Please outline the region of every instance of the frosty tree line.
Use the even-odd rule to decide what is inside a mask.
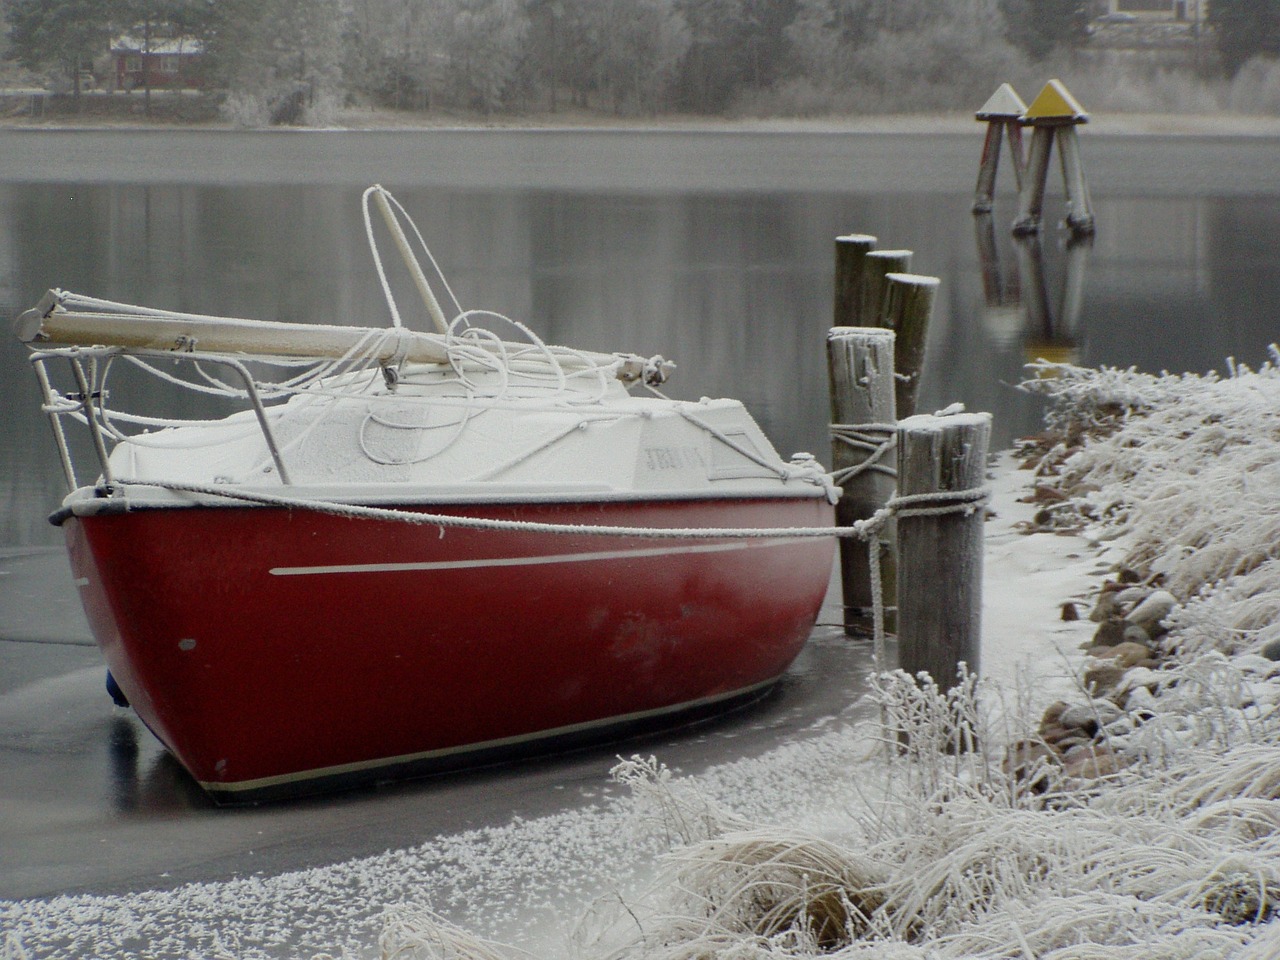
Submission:
[[[1051,59],[1078,55],[1088,39],[1092,19],[1107,8],[1098,0],[0,0],[5,22],[5,58],[80,93],[80,79],[122,33],[151,42],[182,36],[201,42],[200,86],[251,110],[304,94],[312,109],[357,103],[411,110],[527,112],[579,107],[616,115],[853,112],[971,106],[982,103],[993,87]],[[1280,0],[1208,0],[1204,36],[1214,55],[1201,69],[1232,75],[1252,58],[1280,55]]]

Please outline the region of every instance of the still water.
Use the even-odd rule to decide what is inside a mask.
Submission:
[[[1280,142],[1263,138],[1084,137],[1084,162],[1092,184],[1098,235],[1091,244],[1071,246],[1053,225],[1063,212],[1051,193],[1042,238],[1016,244],[1007,231],[1016,209],[1007,169],[993,219],[977,219],[969,212],[982,130],[969,136],[722,132],[476,131],[277,134],[0,131],[0,318],[7,322],[51,287],[163,308],[274,320],[379,325],[388,319],[367,247],[358,199],[364,186],[379,180],[411,211],[464,308],[486,308],[526,322],[548,341],[592,350],[663,354],[680,364],[670,392],[677,397],[728,395],[744,400],[781,451],[828,453],[824,336],[831,323],[833,238],[844,233],[875,233],[882,248],[911,248],[914,272],[941,277],[921,392],[922,411],[958,402],[994,413],[997,447],[1038,428],[1040,409],[1014,389],[1028,357],[1044,356],[1157,371],[1223,369],[1225,357],[1257,365],[1280,334]],[[0,548],[57,544],[44,518],[61,501],[63,483],[22,347],[6,336],[0,346]]]

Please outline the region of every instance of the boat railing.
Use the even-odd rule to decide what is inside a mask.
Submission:
[[[114,346],[74,347],[34,350],[30,356],[42,394],[44,411],[49,418],[64,474],[70,491],[80,487],[63,417],[78,419],[86,426],[100,471],[100,485],[109,495],[116,486],[106,438],[117,431],[107,428],[105,370],[110,361],[125,356],[149,360],[220,365],[234,374],[243,390],[243,398],[252,410],[281,484],[291,482],[254,376],[243,362],[227,355],[190,350],[178,351]],[[67,362],[75,385],[75,392],[62,392],[54,388],[47,366],[58,361]],[[172,425],[181,425],[184,421],[176,420]]]

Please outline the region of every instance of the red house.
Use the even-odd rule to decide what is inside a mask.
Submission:
[[[169,39],[153,38],[146,40],[130,35],[123,35],[111,44],[115,89],[127,91],[146,87],[178,89],[203,86],[203,79],[200,64],[203,53],[201,41],[191,38],[179,38]]]

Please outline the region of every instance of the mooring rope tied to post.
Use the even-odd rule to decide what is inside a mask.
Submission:
[[[568,535],[586,535],[664,539],[820,538],[824,537],[870,539],[892,518],[945,515],[953,513],[971,515],[991,496],[989,488],[953,492],[948,491],[893,498],[871,517],[846,527],[669,528],[619,525],[563,524],[440,514],[239,490],[214,484],[203,484],[174,481],[116,478],[112,487],[145,487],[242,501],[264,506],[275,506],[357,518],[380,519],[430,526]]]
[[[175,492],[212,496],[260,505],[312,511],[354,518],[377,519],[440,527],[441,537],[447,527],[570,535],[616,536],[649,539],[778,539],[828,537],[862,539],[868,546],[873,602],[873,658],[878,670],[883,664],[885,643],[883,585],[880,564],[878,534],[891,519],[953,514],[974,515],[991,497],[991,488],[984,487],[961,491],[948,491],[893,497],[871,517],[846,527],[756,528],[662,528],[550,523],[448,515],[285,496],[224,488],[218,486],[173,481],[116,479],[115,486],[151,487]]]
[[[829,425],[832,440],[843,444],[851,449],[867,454],[861,462],[832,472],[832,480],[838,485],[842,485],[865,472],[872,471],[896,478],[897,472],[895,467],[883,462],[884,458],[896,448],[896,424],[833,424]]]
[[[867,543],[871,586],[872,612],[873,662],[877,671],[885,669],[885,609],[878,532],[892,519],[958,514],[971,517],[992,498],[989,486],[960,491],[943,491],[893,497],[869,519],[853,525],[864,530],[858,537]]]

